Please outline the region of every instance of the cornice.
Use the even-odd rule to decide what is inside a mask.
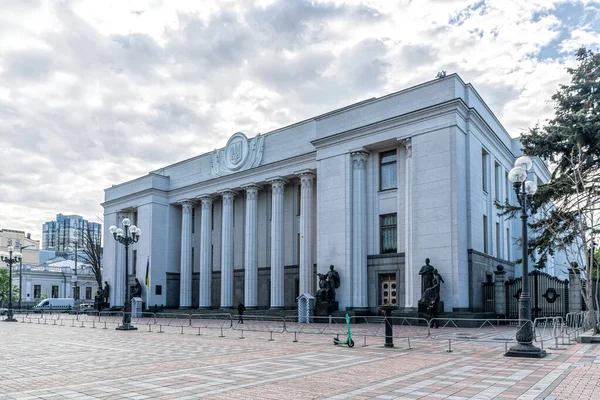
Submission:
[[[352,141],[360,137],[362,138],[415,123],[433,117],[455,113],[460,109],[466,115],[468,108],[462,99],[458,98],[444,103],[413,111],[373,123],[341,132],[319,139],[314,140],[310,142],[318,151],[330,146]]]

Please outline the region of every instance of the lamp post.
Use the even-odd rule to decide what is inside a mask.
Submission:
[[[20,310],[22,308],[21,304],[22,296],[22,256],[19,262],[19,295],[18,306]],[[32,245],[22,246],[20,247],[21,255],[23,250],[31,247],[35,247],[35,245],[31,244]]]
[[[541,358],[547,355],[545,351],[533,345],[533,329],[531,319],[531,296],[529,287],[528,270],[528,234],[527,230],[528,208],[528,204],[537,190],[537,186],[535,182],[531,181],[526,181],[528,172],[532,166],[532,162],[530,158],[526,156],[521,156],[515,162],[515,166],[509,173],[508,178],[513,184],[521,209],[522,235],[522,287],[519,299],[519,328],[516,334],[516,338],[517,344],[511,347],[504,356],[513,357]]]
[[[131,221],[126,217],[122,222],[123,228],[118,228],[114,225],[109,228],[109,232],[113,235],[114,239],[125,246],[125,257],[124,280],[124,304],[122,325],[116,328],[118,330],[136,330],[138,329],[131,325],[131,303],[129,297],[129,286],[127,282],[128,272],[128,249],[131,244],[138,242],[141,232],[141,230],[134,225],[131,225]]]
[[[78,244],[79,243],[75,242],[70,243],[73,245],[75,249],[74,268],[74,273],[71,278],[72,282],[72,287],[74,303],[74,305],[78,299],[79,301],[79,293],[77,292],[78,282],[77,272],[78,252]],[[71,247],[70,247],[65,250],[72,251]]]
[[[4,320],[7,322],[17,322],[17,320],[13,318],[12,295],[12,270],[13,264],[21,260],[22,256],[21,252],[14,252],[13,246],[8,246],[8,252],[0,252],[0,259],[6,263],[9,267],[9,300],[7,318]]]

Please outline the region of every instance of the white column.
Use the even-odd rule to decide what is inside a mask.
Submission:
[[[199,196],[201,203],[201,232],[200,255],[199,299],[199,308],[212,308],[211,294],[212,274],[212,261],[211,257],[212,253],[212,207],[214,198],[211,196]]]
[[[192,299],[192,276],[191,253],[192,235],[191,237],[192,212],[193,202],[186,200],[180,203],[182,206],[182,220],[181,243],[180,277],[180,308],[187,308],[191,307]]]
[[[245,229],[245,279],[244,302],[246,307],[254,308],[258,306],[258,268],[257,251],[258,225],[257,227],[258,196],[259,186],[252,184],[244,186],[246,193],[246,206]]]
[[[299,284],[299,290],[300,294],[307,293],[314,295],[312,274],[313,268],[313,252],[314,232],[313,187],[315,174],[309,171],[300,173],[301,188],[300,215],[300,247]]]
[[[235,192],[231,190],[224,190],[219,193],[222,197],[222,233],[221,256],[221,297],[220,308],[229,308],[233,307],[233,280],[234,276],[233,253],[233,203]]]
[[[268,181],[272,184],[272,204],[271,227],[271,308],[284,308],[284,258],[283,235],[283,200],[284,188],[286,181],[282,178],[275,178]]]
[[[111,307],[124,307],[124,301],[125,277],[124,273],[125,263],[125,246],[117,242],[114,238],[110,238],[110,240],[115,240],[116,251],[117,255],[116,259],[115,276],[115,284],[109,289],[109,296],[114,299],[114,304],[111,303]],[[123,219],[128,218],[127,213],[118,213],[117,218],[117,228],[125,229],[122,224]],[[65,293],[68,289],[68,286],[65,287]]]
[[[405,187],[404,191],[405,213],[405,275],[405,308],[415,308],[417,300],[415,293],[415,273],[413,259],[413,243],[412,239],[413,229],[413,205],[412,182],[413,178],[412,173],[412,142],[410,138],[402,141],[402,143],[405,147],[406,151],[405,158]]]
[[[365,151],[357,151],[351,153],[352,165],[352,290],[352,306],[354,309],[359,308],[368,308],[367,285],[367,221],[366,168],[367,160],[369,154]]]

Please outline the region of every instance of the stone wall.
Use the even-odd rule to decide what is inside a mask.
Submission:
[[[506,260],[504,260],[470,249],[469,248],[468,253],[469,287],[469,311],[479,312],[483,311],[483,294],[482,283],[487,282],[494,282],[494,272],[498,265],[502,265],[506,271],[505,278],[508,279],[514,278],[515,264]]]

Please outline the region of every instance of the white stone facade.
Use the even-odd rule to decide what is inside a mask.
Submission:
[[[134,180],[106,189],[104,207],[105,228],[104,275],[111,285],[111,305],[122,306],[124,248],[112,239],[106,228],[127,216],[142,229],[141,240],[130,248],[140,261],[135,275],[144,283],[146,258],[150,259],[150,291],[144,290],[145,302],[170,307],[230,308],[240,301],[253,308],[296,308],[295,298],[304,291],[314,296],[317,284],[316,272],[325,273],[332,264],[342,279],[336,298],[341,309],[374,310],[384,301],[383,282],[393,282],[395,304],[414,311],[421,293],[419,270],[427,257],[445,279],[441,294],[446,311],[478,310],[481,302],[480,284],[490,278],[495,265],[503,264],[511,277],[516,272],[512,261],[521,257],[516,242],[520,236],[519,225],[498,216],[492,201],[507,197],[516,200],[505,174],[511,169],[520,145],[507,133],[471,85],[454,74],[389,95],[356,104],[250,139],[238,131],[224,148],[171,165]],[[550,176],[545,166],[537,159],[531,176],[545,182]],[[385,164],[384,153],[394,160]]]

